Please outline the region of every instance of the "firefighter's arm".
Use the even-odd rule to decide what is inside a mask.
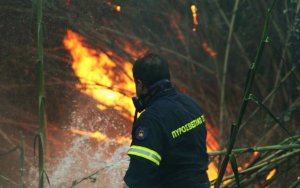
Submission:
[[[159,127],[158,122],[154,120],[141,117],[134,128],[132,134],[132,143],[130,149],[128,150],[128,154],[130,157],[130,162],[129,167],[124,178],[126,184],[130,187],[156,187],[158,180],[158,172],[159,168],[162,158],[162,150],[163,152],[162,143],[162,132]]]
[[[157,166],[152,164],[147,161],[137,157],[131,156],[130,164],[128,169],[124,178],[124,180],[126,184],[129,188],[141,187],[146,188],[154,188],[158,186],[157,184],[158,180],[157,181],[158,175],[158,168]]]

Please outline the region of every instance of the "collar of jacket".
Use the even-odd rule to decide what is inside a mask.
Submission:
[[[157,100],[162,97],[175,93],[176,93],[176,89],[173,87],[169,87],[171,88],[167,88],[159,92],[150,98],[148,102],[146,104],[145,109],[146,109],[150,106]]]

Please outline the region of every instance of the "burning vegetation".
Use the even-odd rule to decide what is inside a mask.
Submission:
[[[133,61],[147,52],[158,52],[169,60],[173,81],[179,90],[194,97],[205,111],[208,133],[207,140],[210,162],[208,173],[213,184],[218,176],[220,165],[226,154],[228,140],[232,139],[231,126],[237,119],[244,95],[247,71],[254,60],[261,37],[266,12],[271,5],[272,1],[254,1],[248,0],[241,2],[205,1],[193,2],[180,0],[170,3],[166,1],[88,1],[68,1],[57,2],[45,1],[44,6],[44,33],[45,85],[46,117],[45,167],[51,183],[56,186],[79,185],[81,178],[88,180],[98,180],[94,183],[83,182],[82,186],[110,187],[119,186],[123,174],[126,148],[130,143],[130,132],[134,109],[131,99],[135,92],[131,71]],[[236,187],[237,183],[244,187],[279,187],[296,186],[299,181],[299,136],[300,98],[299,91],[300,82],[299,25],[299,12],[300,2],[294,1],[278,2],[274,6],[267,39],[251,92],[259,105],[250,102],[241,125],[223,181],[222,187]],[[0,3],[1,13],[1,70],[0,160],[6,162],[0,164],[0,169],[6,169],[0,175],[0,187],[18,187],[20,181],[35,187],[37,183],[36,170],[36,161],[33,156],[34,149],[32,143],[38,128],[36,58],[36,28],[32,19],[32,9],[38,8],[35,4],[13,0]],[[75,164],[69,164],[70,159],[78,162]],[[21,155],[20,165],[12,161],[18,161]],[[118,184],[114,184],[114,178],[118,179]]]

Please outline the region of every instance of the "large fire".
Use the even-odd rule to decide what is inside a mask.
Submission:
[[[132,64],[128,62],[123,62],[123,67],[119,67],[105,52],[99,52],[93,49],[85,47],[83,43],[84,39],[80,36],[68,29],[67,34],[64,40],[64,45],[70,52],[73,59],[72,67],[80,82],[76,87],[83,93],[88,95],[99,101],[98,108],[104,111],[108,106],[117,110],[122,110],[122,114],[127,118],[131,118],[134,112],[134,107],[132,104],[131,97],[124,95],[123,91],[128,92],[133,95],[135,90],[131,75]]]
[[[80,84],[75,85],[82,93],[92,97],[100,103],[96,106],[101,110],[104,110],[108,108],[112,108],[121,112],[124,117],[130,120],[133,118],[134,107],[132,104],[131,98],[134,94],[135,88],[133,80],[131,76],[132,64],[126,61],[119,63],[113,61],[110,57],[115,54],[110,51],[105,52],[101,51],[97,51],[84,45],[84,38],[69,29],[63,42],[66,48],[70,53],[73,59],[72,66],[74,72],[80,80]],[[110,139],[114,139],[116,144],[129,144],[131,139],[125,136],[118,136],[115,138],[109,138],[105,133],[97,131],[93,132],[73,129],[72,132],[76,134],[83,135],[93,138],[99,141],[104,142]],[[216,135],[217,134],[208,123],[207,124],[208,130],[207,145],[208,143],[208,151],[218,150],[218,143],[212,135]],[[209,166],[208,172],[210,180],[217,178],[217,168],[212,162]],[[142,54],[143,50],[139,51],[131,51],[130,47],[129,45],[125,45],[124,50],[128,53],[130,50],[133,56]]]

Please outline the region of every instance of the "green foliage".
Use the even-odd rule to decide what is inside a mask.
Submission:
[[[296,187],[300,186],[300,177],[298,177],[296,181],[291,184],[288,188],[298,188]]]
[[[20,152],[20,178],[21,176],[20,181],[20,188],[24,188],[26,187],[24,177],[25,179],[25,150],[24,137],[23,133],[21,133],[21,137]]]
[[[232,130],[228,145],[227,152],[224,159],[223,159],[221,167],[215,186],[217,188],[219,187],[222,181],[228,162],[231,153],[236,140],[237,135],[248,103],[248,99],[250,95],[251,89],[253,85],[254,80],[257,68],[261,60],[261,59],[265,45],[269,41],[268,30],[271,14],[271,12],[276,2],[276,0],[274,0],[270,9],[268,10],[265,23],[264,25],[262,37],[260,44],[257,50],[256,56],[253,64],[251,65],[248,76],[246,79],[247,81],[245,85],[245,92],[239,115],[237,121],[236,125],[230,130]]]
[[[235,177],[236,183],[238,188],[240,188],[240,184],[239,175],[238,168],[235,156],[233,155],[235,154],[230,154],[229,157],[231,164],[232,169]]]
[[[39,172],[38,183],[39,188],[43,188],[44,180],[44,152],[45,130],[44,126],[45,122],[45,108],[44,87],[44,62],[43,31],[43,0],[37,0],[37,38],[38,60],[38,95],[39,123],[38,144],[39,142],[38,149],[39,153],[38,172]]]
[[[249,100],[252,100],[253,101],[266,112],[267,112],[267,113],[275,122],[279,124],[282,129],[290,136],[292,135],[289,132],[282,124],[273,114],[266,106],[262,104],[262,102],[257,99],[253,94],[250,94],[249,96]]]

